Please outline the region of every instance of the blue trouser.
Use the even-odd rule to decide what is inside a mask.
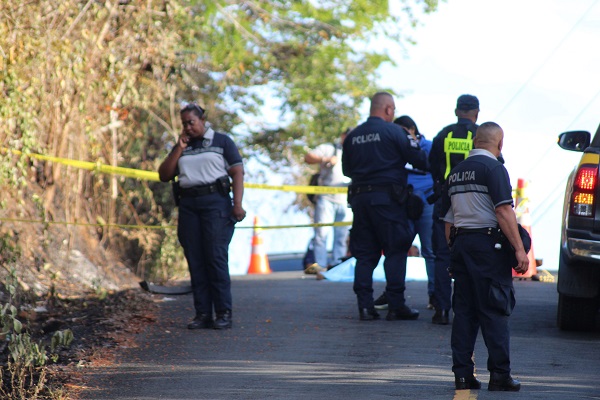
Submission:
[[[338,264],[341,258],[346,257],[347,250],[347,246],[346,242],[349,228],[346,226],[333,227],[329,226],[315,227],[314,246],[315,261],[323,268],[331,264]],[[315,223],[324,223],[341,222],[345,220],[347,209],[347,204],[341,204],[334,202],[323,196],[317,196],[314,218]],[[333,229],[333,238],[332,259],[330,263],[327,257],[327,238]]]
[[[509,316],[514,306],[514,291],[512,283],[512,275],[505,250],[494,250],[495,238],[487,234],[475,233],[457,235],[451,254],[451,266],[455,282],[453,300],[454,319],[452,327],[451,344],[453,359],[453,371],[456,377],[467,377],[472,375],[474,371],[473,355],[476,338],[480,327],[488,352],[487,369],[491,372],[504,375],[510,374],[510,357]]]
[[[441,200],[434,204],[433,219],[433,226],[432,243],[435,256],[435,276],[434,289],[435,307],[442,310],[449,310],[451,307],[452,285],[452,281],[448,271],[450,264],[450,252],[445,235],[445,222],[440,219]]]
[[[383,192],[370,192],[357,195],[352,198],[351,203],[354,218],[350,235],[350,249],[352,254],[356,259],[354,286],[359,308],[373,308],[373,284],[372,276],[375,269],[383,252],[385,256],[384,267],[386,278],[386,286],[385,290],[390,310],[404,306],[405,301],[404,297],[407,253],[411,245],[414,234],[409,225],[405,207],[392,199],[389,193]]]
[[[217,314],[232,309],[231,287],[228,262],[228,249],[233,233],[235,224],[231,216],[232,208],[232,203],[230,198],[217,193],[207,195],[182,198],[179,207],[178,238],[184,250],[190,273],[194,303],[196,314],[207,314],[212,315],[214,309]]]
[[[425,261],[426,271],[428,278],[428,295],[433,296],[435,289],[435,258],[432,241],[433,229],[433,204],[428,204],[425,200],[422,216],[417,220],[409,220],[415,235],[418,235],[421,246],[420,252]],[[415,194],[420,194],[420,192],[415,192]]]

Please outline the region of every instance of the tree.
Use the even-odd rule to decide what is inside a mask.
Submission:
[[[209,119],[219,130],[238,133],[237,140],[246,155],[261,154],[282,165],[294,165],[303,147],[336,137],[342,129],[357,122],[357,106],[376,89],[378,67],[391,60],[388,54],[368,50],[363,44],[380,37],[408,43],[399,26],[416,24],[415,13],[435,11],[437,0],[396,0],[401,12],[390,14],[387,0],[296,0],[265,0],[243,1],[221,0],[172,0],[152,1],[130,0],[33,0],[26,2],[2,2],[0,28],[0,88],[5,98],[0,104],[0,147],[154,171],[179,132],[178,105],[195,99],[209,110]],[[46,219],[133,224],[165,224],[173,217],[169,189],[163,185],[105,176],[50,163],[43,163],[24,157],[16,161],[10,153],[3,153],[0,163],[0,186],[42,194],[36,211]],[[131,232],[107,229],[87,230],[86,237],[118,252],[141,272],[155,261],[165,235],[159,232]],[[266,96],[280,99],[282,123],[271,127],[258,122]],[[81,239],[70,232],[70,240]]]

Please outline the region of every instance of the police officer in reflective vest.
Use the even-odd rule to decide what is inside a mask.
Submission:
[[[407,172],[404,166],[407,162],[420,169],[428,170],[427,156],[416,141],[410,141],[407,134],[400,126],[393,124],[395,105],[393,97],[387,92],[378,92],[371,98],[370,117],[349,134],[343,144],[342,165],[343,173],[353,181],[348,190],[348,199],[354,215],[350,238],[350,252],[356,258],[354,290],[357,296],[360,320],[374,320],[380,317],[374,307],[372,280],[372,276],[383,252],[385,256],[384,269],[386,276],[386,294],[388,301],[388,309],[387,320],[418,319],[419,312],[406,306],[404,296],[407,253],[411,245],[414,234],[408,223],[407,208]]]
[[[432,241],[434,253],[436,258],[435,263],[434,301],[435,313],[431,321],[435,324],[449,325],[449,311],[451,307],[452,283],[448,271],[450,253],[444,235],[444,223],[442,217],[440,196],[443,190],[444,182],[451,169],[466,158],[472,148],[473,139],[478,127],[476,123],[479,111],[479,102],[476,96],[464,94],[457,99],[455,114],[458,118],[458,122],[442,129],[433,140],[432,147],[429,157],[432,177],[434,181],[434,194],[427,199],[431,203],[435,202],[433,216],[433,232]]]
[[[508,321],[515,304],[511,267],[521,273],[527,271],[529,262],[519,231],[513,207],[512,191],[508,174],[501,162],[497,160],[502,149],[504,133],[499,125],[493,122],[486,122],[478,128],[474,141],[475,149],[470,152],[468,158],[451,170],[446,181],[447,189],[443,195],[442,209],[449,209],[444,217],[446,238],[451,250],[450,270],[455,280],[453,300],[454,319],[452,327],[451,342],[456,389],[479,389],[481,384],[474,376],[473,352],[477,335],[480,327],[488,352],[487,368],[490,372],[489,391],[519,391],[520,383],[511,377],[509,346],[510,339]]]

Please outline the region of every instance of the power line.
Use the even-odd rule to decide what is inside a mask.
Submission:
[[[550,204],[543,209],[543,212],[540,212],[539,216],[535,218],[534,222],[538,220],[545,215],[546,212],[548,212],[556,196],[554,194],[560,185],[565,185],[568,175],[558,182],[560,182],[552,191],[553,195],[545,197],[545,199],[540,203],[540,207],[544,206],[548,203]],[[567,127],[567,129],[571,127],[579,118],[600,96],[600,89],[581,111],[573,120]],[[552,144],[541,157],[537,160],[532,168],[528,172],[527,176],[531,176],[532,172],[541,164],[540,160],[544,159],[553,146],[556,146],[556,144]]]
[[[567,125],[565,129],[567,130],[572,127],[575,123],[600,96],[600,89],[585,106],[581,110],[577,116],[573,119],[569,125]],[[530,169],[527,174],[527,176],[532,175],[535,170],[541,165],[541,161],[545,158],[554,146],[556,146],[556,142],[554,142],[549,146],[548,146],[546,150],[536,161]]]
[[[531,82],[534,78],[549,62],[555,55],[558,50],[575,30],[579,25],[587,16],[600,0],[595,0],[588,8],[565,35],[541,64],[520,87],[497,115],[497,118],[504,113],[515,100]],[[542,211],[536,212],[537,216],[533,222],[534,224],[547,213],[557,197],[559,186],[565,185],[568,175],[559,181],[559,184],[551,191],[552,195],[547,197],[539,204]],[[600,90],[599,90],[565,129],[569,129],[597,99],[600,95]],[[532,168],[528,171],[527,176],[531,175],[535,169],[541,165],[541,160],[547,157],[553,146],[556,146],[556,141],[549,146],[541,156],[537,159]]]
[[[507,103],[502,110],[498,113],[497,118],[504,113],[504,112],[523,91],[529,84],[533,79],[546,65],[566,40],[589,13],[594,7],[598,2],[600,0],[595,0],[592,4],[572,27],[562,39],[554,48],[547,58],[543,62],[532,74],[524,83],[519,89]]]

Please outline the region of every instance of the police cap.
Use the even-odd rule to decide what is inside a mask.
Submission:
[[[457,104],[456,108],[460,110],[469,111],[467,110],[479,109],[479,102],[477,98],[477,97],[468,94],[464,94],[459,97],[458,96]]]

